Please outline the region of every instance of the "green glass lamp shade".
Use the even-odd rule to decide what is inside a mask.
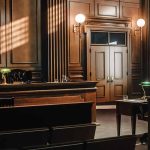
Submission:
[[[145,82],[140,82],[142,83],[139,85],[144,86],[150,87],[150,82],[148,81],[143,81]]]
[[[11,69],[7,68],[2,68],[0,71],[2,74],[8,73],[11,72]]]

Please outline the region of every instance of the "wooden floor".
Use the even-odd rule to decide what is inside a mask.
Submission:
[[[104,106],[102,107],[98,107],[97,112],[96,119],[97,117],[97,122],[100,123],[100,126],[97,127],[96,130],[95,138],[103,138],[117,136],[116,120],[116,116],[115,107],[110,108],[112,107],[109,106],[108,108]],[[127,135],[131,134],[131,126],[130,117],[128,116],[122,116],[121,134],[122,135]],[[141,136],[142,134],[147,132],[148,125],[147,122],[141,121],[142,120],[137,120],[136,133],[136,135]],[[140,145],[142,144],[138,141],[137,140],[136,149],[137,150],[147,150],[147,145]]]

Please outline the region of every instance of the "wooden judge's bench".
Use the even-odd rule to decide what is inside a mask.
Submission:
[[[14,97],[14,106],[24,106],[50,104],[61,104],[65,103],[84,102],[93,101],[92,110],[92,121],[96,121],[96,82],[92,81],[86,81],[84,82],[59,82],[57,83],[53,82],[39,83],[21,84],[23,83],[8,84],[6,85],[0,84],[0,96],[1,98],[8,97]]]

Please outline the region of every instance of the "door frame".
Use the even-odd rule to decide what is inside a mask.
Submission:
[[[91,43],[90,39],[91,35],[91,31],[94,30],[106,31],[113,32],[126,32],[127,34],[126,40],[127,44],[126,46],[128,50],[127,55],[127,74],[128,72],[127,79],[127,92],[130,97],[130,93],[129,90],[130,92],[131,82],[131,64],[130,66],[131,62],[131,26],[129,23],[128,26],[125,22],[123,27],[122,25],[124,24],[122,24],[117,25],[115,23],[111,25],[112,26],[105,24],[107,25],[102,24],[94,25],[88,25],[88,24],[84,26],[85,31],[86,35],[86,43],[87,53],[86,51],[87,55],[87,80],[91,80],[91,47],[90,49]]]

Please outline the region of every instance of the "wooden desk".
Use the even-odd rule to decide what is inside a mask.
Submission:
[[[146,101],[136,99],[134,100],[117,100],[116,103],[116,113],[117,129],[117,135],[120,136],[121,119],[121,115],[124,115],[131,116],[131,122],[132,134],[135,134],[136,128],[136,119],[137,115],[145,112],[148,111],[148,106]]]

